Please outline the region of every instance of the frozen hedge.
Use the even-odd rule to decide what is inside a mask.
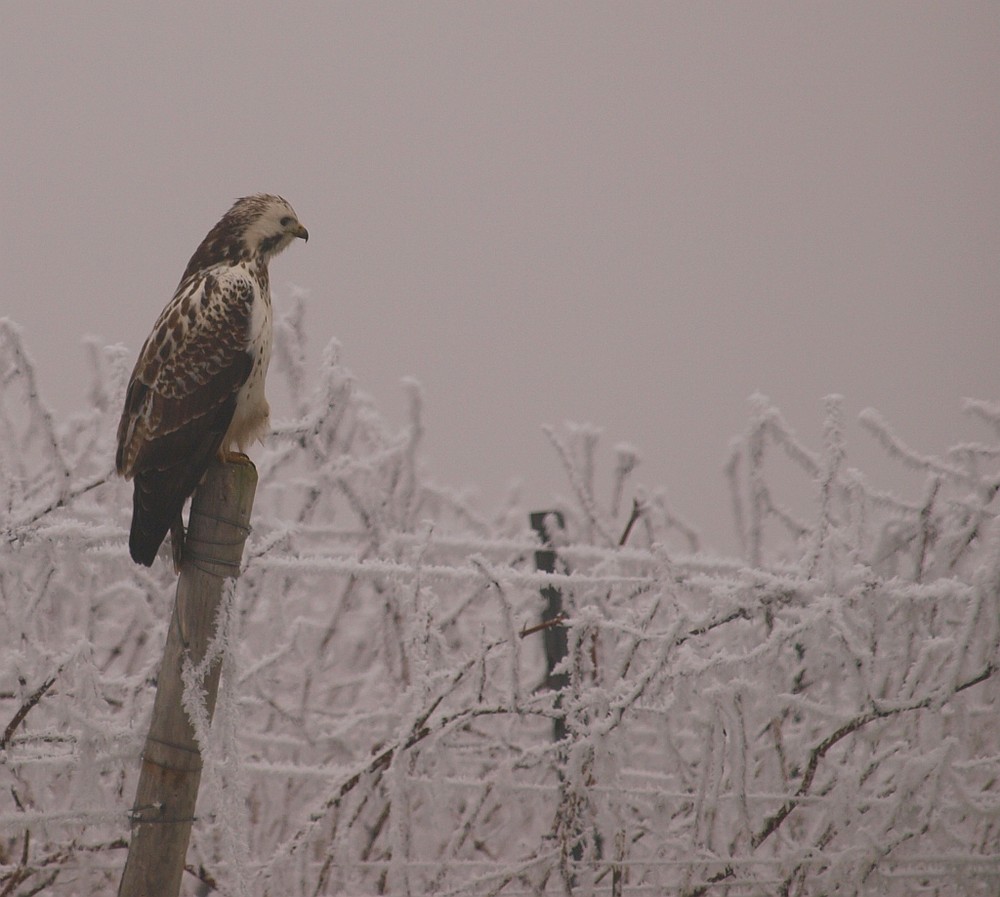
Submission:
[[[921,473],[925,486],[914,498],[879,493],[848,462],[840,402],[830,396],[818,448],[802,443],[768,400],[758,396],[728,468],[743,557],[713,557],[660,493],[632,486],[636,452],[621,444],[615,471],[595,471],[596,430],[569,426],[548,433],[567,473],[566,498],[549,497],[557,572],[536,570],[537,538],[515,501],[488,517],[421,474],[420,392],[410,383],[412,418],[399,432],[387,426],[329,349],[313,386],[304,362],[302,308],[277,328],[271,388],[285,389],[294,413],[256,454],[260,480],[242,576],[227,594],[218,627],[223,674],[215,721],[202,746],[206,762],[184,893],[248,895],[645,895],[996,894],[1000,888],[1000,520],[1000,405],[969,401],[986,439],[931,458],[902,445],[874,411],[861,419],[894,460]],[[90,345],[94,379],[87,412],[56,422],[38,393],[31,361],[14,324],[0,321],[0,894],[112,894],[124,863],[135,783],[175,581],[167,561],[140,569],[126,555],[131,486],[112,476],[114,432],[132,352]],[[778,504],[776,486],[795,478],[812,485],[813,507],[801,520]],[[560,595],[564,618],[541,628],[544,589]],[[548,676],[543,647],[564,638],[565,658]],[[598,497],[595,481],[612,481],[610,500]]]

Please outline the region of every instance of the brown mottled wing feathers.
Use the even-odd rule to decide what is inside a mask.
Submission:
[[[135,480],[130,550],[135,561],[150,566],[162,541],[218,451],[235,411],[237,393],[251,372],[253,360],[246,347],[253,297],[253,285],[245,278],[229,283],[210,276],[186,279],[158,321],[137,362],[129,387],[118,434],[117,466],[120,473]]]

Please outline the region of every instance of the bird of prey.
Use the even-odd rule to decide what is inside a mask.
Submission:
[[[239,199],[210,231],[189,261],[173,297],[160,314],[139,355],[128,386],[117,436],[117,473],[134,481],[133,513],[129,545],[134,561],[150,567],[167,532],[171,531],[175,567],[179,567],[184,534],[181,512],[186,499],[193,493],[213,459],[234,460],[233,449],[241,453],[268,431],[269,408],[263,389],[273,343],[268,261],[298,237],[308,241],[308,233],[287,201],[275,195],[259,194]]]

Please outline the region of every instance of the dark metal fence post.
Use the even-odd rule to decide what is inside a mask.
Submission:
[[[562,592],[552,585],[541,588],[541,593],[546,602],[542,614],[542,628],[543,643],[546,660],[546,672],[545,687],[560,693],[569,683],[568,673],[553,673],[566,657],[568,652],[568,640],[565,628],[555,622],[564,616]],[[561,531],[566,527],[563,515],[557,511],[540,511],[530,513],[530,524],[546,547],[535,551],[535,565],[538,572],[555,573],[557,556],[552,539],[553,533],[550,528]],[[554,741],[561,741],[566,735],[566,724],[564,715],[558,715],[554,723]],[[555,706],[560,707],[561,698],[557,696]]]

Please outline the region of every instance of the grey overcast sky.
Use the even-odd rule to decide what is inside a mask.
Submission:
[[[868,405],[879,409],[903,437],[927,452],[984,434],[959,414],[962,396],[997,399],[1000,277],[1000,4],[991,2],[525,3],[143,3],[92,1],[5,4],[0,42],[2,232],[0,313],[23,325],[45,396],[60,415],[85,400],[84,334],[137,350],[199,241],[236,197],[261,190],[289,198],[312,236],[272,263],[272,285],[279,303],[296,286],[308,291],[312,359],[332,336],[342,342],[342,361],[392,422],[404,421],[401,377],[413,375],[426,389],[426,466],[439,483],[478,486],[487,509],[519,478],[527,505],[544,504],[567,486],[541,425],[584,421],[604,428],[604,480],[615,442],[635,444],[644,459],[636,481],[666,488],[676,510],[700,527],[708,545],[730,544],[729,506],[722,470],[732,437],[744,431],[752,392],[768,393],[810,444],[820,445],[824,395],[841,392],[849,418]],[[849,458],[880,484],[871,441],[853,426]]]

